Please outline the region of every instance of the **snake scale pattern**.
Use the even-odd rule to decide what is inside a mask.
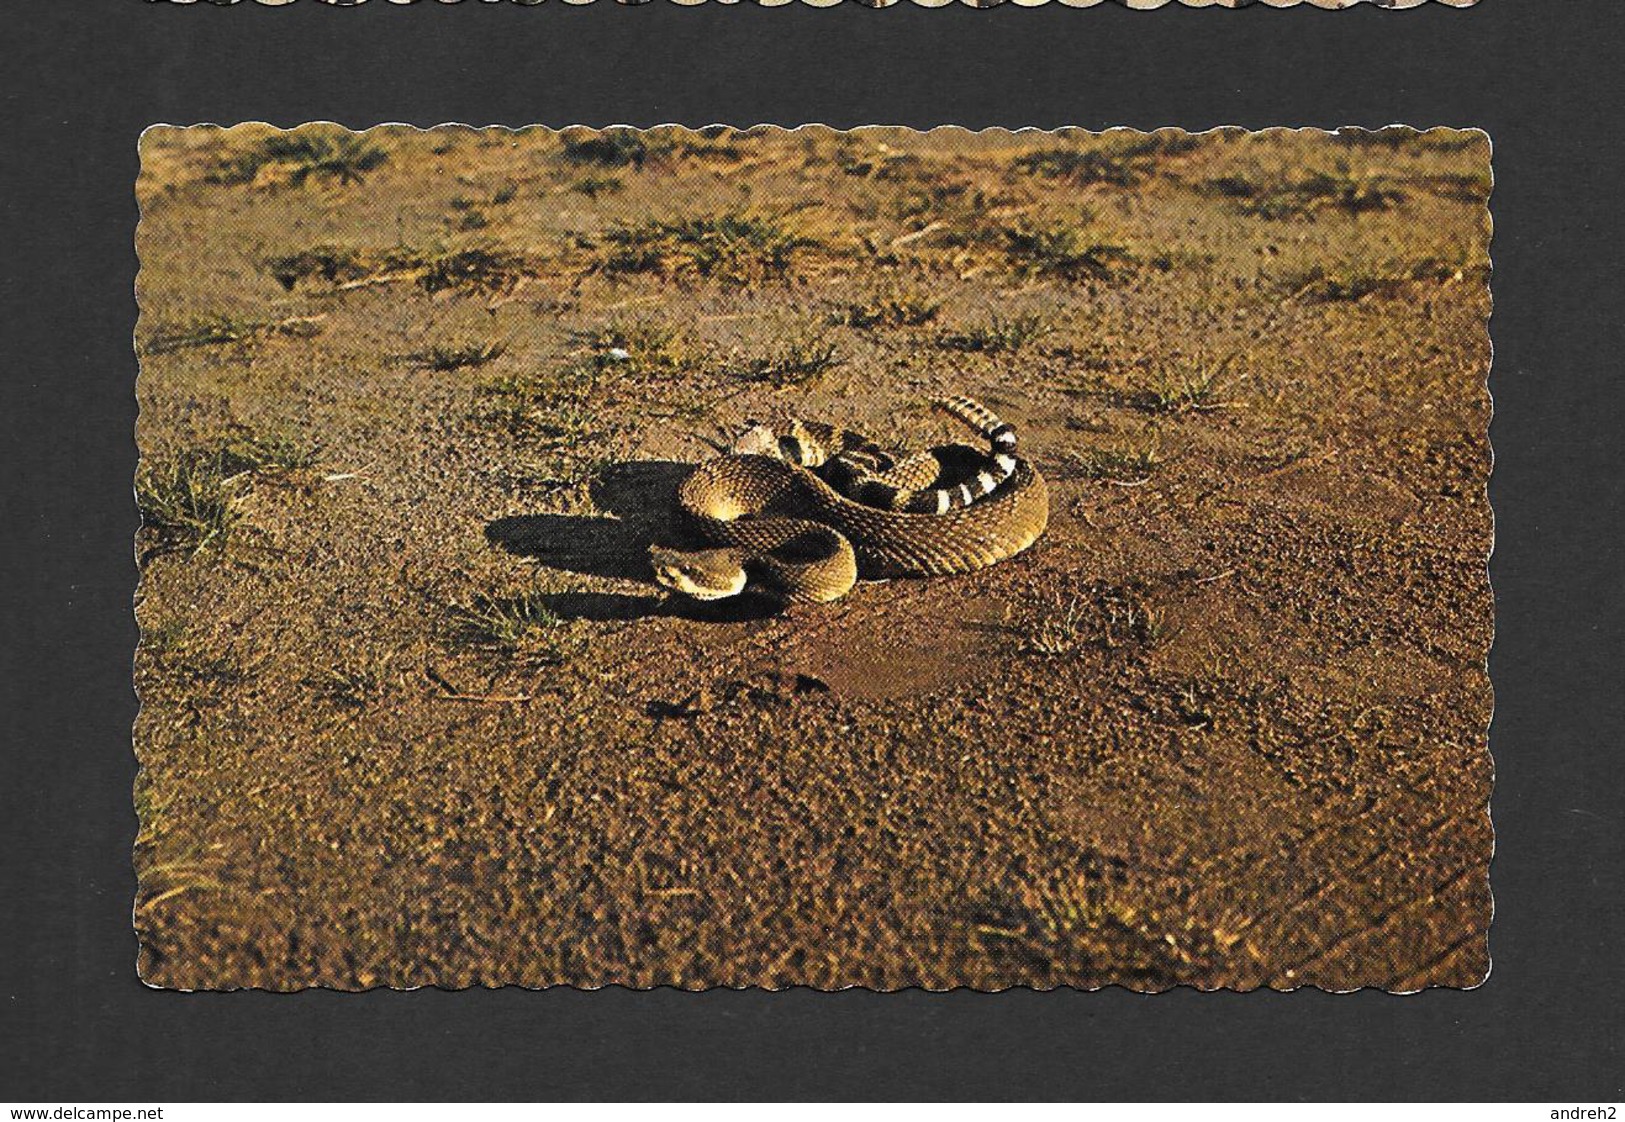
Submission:
[[[753,586],[790,602],[829,602],[844,596],[858,580],[960,573],[987,567],[1021,552],[1041,536],[1048,522],[1048,495],[1042,476],[1018,452],[1015,430],[970,398],[954,397],[931,403],[981,434],[985,448],[953,443],[897,458],[859,434],[820,423],[796,421],[782,429],[755,425],[735,442],[730,453],[698,466],[679,486],[678,507],[685,525],[709,547],[697,549],[650,548],[656,581],[670,590],[705,601],[726,598]]]

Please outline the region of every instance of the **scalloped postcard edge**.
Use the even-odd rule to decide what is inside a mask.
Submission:
[[[1435,4],[1455,8],[1474,7],[1479,0],[1177,0],[1184,6],[1195,8],[1287,8],[1307,4],[1327,11],[1366,6],[1389,10],[1403,10]],[[998,7],[1008,3],[1018,7],[1046,6],[1052,0],[908,0],[917,6],[935,8],[962,6],[980,9]],[[759,6],[780,7],[799,2],[814,7],[834,7],[848,0],[747,0]],[[1133,10],[1151,10],[1163,8],[1175,0],[1109,0]],[[290,5],[299,0],[201,0],[214,6],[228,6],[248,2],[275,7]],[[1106,4],[1108,0],[1053,0],[1064,7],[1089,8]],[[896,6],[904,0],[849,0],[860,7],[882,8]],[[667,0],[681,6],[696,6],[710,2],[726,5],[738,4],[743,0]],[[312,0],[332,7],[350,7],[365,4],[369,0]],[[547,0],[473,0],[480,3],[506,3],[524,6],[539,6]],[[200,0],[147,0],[148,3],[197,4]],[[380,0],[387,4],[408,5],[431,0]],[[558,0],[572,6],[591,4],[597,0]],[[647,0],[615,0],[619,3],[634,6],[651,2]],[[442,4],[459,4],[465,0],[432,0]]]

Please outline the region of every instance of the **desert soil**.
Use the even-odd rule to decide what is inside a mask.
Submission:
[[[139,305],[141,495],[137,756],[140,972],[150,984],[183,988],[527,985],[1236,988],[1473,986],[1488,972],[1490,721],[1488,143],[1476,133],[1127,135],[810,130],[633,134],[384,129],[300,146],[255,127],[151,130],[142,141]],[[1021,557],[964,577],[863,584],[837,605],[778,613],[759,599],[702,609],[668,600],[648,573],[647,545],[668,538],[675,483],[752,418],[826,419],[911,448],[960,436],[925,403],[941,392],[974,395],[1011,421],[1052,492],[1049,532]]]

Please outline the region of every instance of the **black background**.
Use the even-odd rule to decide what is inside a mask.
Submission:
[[[1621,1094],[1621,701],[1620,402],[1622,315],[1620,0],[1484,0],[1474,9],[1216,10],[858,8],[508,5],[188,6],[127,0],[4,0],[0,422],[4,443],[0,546],[0,729],[2,739],[0,1097],[57,1103],[93,1100],[548,1098],[1617,1099]],[[134,975],[131,776],[134,408],[135,140],[146,124],[253,120],[277,123],[753,123],[1212,126],[1436,124],[1485,127],[1495,140],[1495,476],[1497,605],[1494,975],[1478,991],[1387,994],[1003,993],[505,991],[186,995],[145,990]]]

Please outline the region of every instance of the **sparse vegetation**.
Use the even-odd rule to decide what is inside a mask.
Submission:
[[[1098,582],[1083,592],[1045,606],[1039,615],[1021,629],[1020,650],[1046,659],[1075,656],[1088,647],[1116,650],[1126,647],[1150,648],[1165,636],[1165,615],[1135,591]]]
[[[593,351],[593,362],[598,370],[632,378],[662,377],[683,373],[691,376],[711,367],[713,361],[694,342],[687,333],[671,325],[648,320],[621,319],[589,334],[584,338]]]
[[[648,161],[670,154],[673,147],[672,143],[653,139],[649,134],[636,130],[623,128],[569,136],[564,140],[563,149],[564,157],[571,163],[609,168],[629,167],[641,170]]]
[[[1208,180],[1204,187],[1208,192],[1235,200],[1242,213],[1269,220],[1313,217],[1319,212],[1330,209],[1353,215],[1389,210],[1405,201],[1406,193],[1399,184],[1381,174],[1355,174],[1340,165],[1334,172],[1319,171],[1293,180],[1256,179],[1243,175],[1225,175]]]
[[[1125,589],[1108,587],[1098,591],[1098,603],[1103,613],[1102,643],[1108,650],[1129,646],[1148,648],[1162,640],[1166,633],[1166,622],[1164,613],[1133,592]]]
[[[1006,255],[1011,268],[1020,276],[1052,277],[1068,281],[1111,278],[1136,260],[1126,244],[1096,239],[1077,226],[1056,222],[1043,225],[1022,225],[1006,227],[1002,230]]]
[[[1414,176],[1408,181],[1418,188],[1440,197],[1460,202],[1482,205],[1488,201],[1493,189],[1493,177],[1488,169],[1479,171],[1459,173],[1434,173]]]
[[[941,301],[928,299],[916,293],[900,293],[875,297],[865,301],[849,303],[831,317],[832,324],[860,329],[909,327],[925,325],[935,319],[941,307]]]
[[[267,136],[246,150],[223,159],[208,176],[209,181],[225,184],[271,183],[301,186],[314,178],[346,184],[360,183],[366,175],[388,161],[388,152],[364,136],[348,132],[306,128]]]
[[[500,597],[479,594],[467,602],[452,606],[451,614],[461,640],[475,646],[507,653],[554,653],[554,649],[545,641],[550,633],[561,626],[561,619],[547,605],[539,593]]]
[[[1326,266],[1319,265],[1285,274],[1277,285],[1288,299],[1309,303],[1357,302],[1370,297],[1392,297],[1400,295],[1417,283],[1447,283],[1483,272],[1461,260],[1428,257],[1411,263],[1388,262]]]
[[[232,344],[245,344],[271,337],[309,337],[320,332],[324,316],[297,316],[276,320],[254,319],[220,314],[190,319],[178,324],[162,325],[152,331],[142,351],[147,354],[164,354],[185,349]]]
[[[582,387],[566,385],[556,377],[517,374],[504,376],[486,383],[479,388],[491,403],[474,414],[478,420],[493,422],[511,437],[524,439],[540,449],[569,450],[584,444],[594,435],[594,416],[587,406]]]
[[[256,434],[240,428],[215,445],[188,451],[156,464],[143,463],[136,478],[136,500],[144,529],[156,538],[160,552],[184,552],[194,555],[212,549],[222,549],[241,520],[245,484],[253,478],[285,475],[307,469],[318,461],[319,449],[281,433]]]
[[[1085,628],[1089,615],[1090,603],[1081,597],[1072,597],[1064,604],[1044,612],[1024,636],[1021,648],[1026,652],[1045,657],[1059,657],[1074,654],[1088,642]]]
[[[210,454],[223,476],[229,479],[247,473],[279,474],[307,470],[319,462],[320,448],[284,433],[255,433],[245,429],[237,429]]]
[[[939,338],[939,344],[945,348],[967,352],[996,354],[1019,351],[1053,333],[1055,329],[1043,313],[1031,312],[1007,317],[994,313],[988,322],[945,333]]]
[[[1084,478],[1119,483],[1139,483],[1148,478],[1163,462],[1156,444],[1135,448],[1105,448],[1070,453],[1067,460],[1069,470]]]
[[[1422,135],[1415,129],[1403,126],[1395,126],[1374,130],[1356,127],[1339,128],[1332,135],[1333,142],[1349,147],[1385,148],[1394,151],[1415,145]]]
[[[1044,149],[1018,157],[1013,163],[1017,171],[1041,178],[1066,180],[1078,185],[1105,184],[1121,187],[1132,187],[1142,182],[1153,173],[1159,158],[1187,153],[1201,144],[1197,138],[1181,133],[1170,133],[1126,137],[1116,134],[1100,138],[1085,146],[1064,145]]]
[[[1232,355],[1194,370],[1169,373],[1151,387],[1130,395],[1130,401],[1135,407],[1150,413],[1169,414],[1210,412],[1225,407],[1220,395],[1225,387],[1218,380],[1231,366],[1236,356]]]
[[[814,338],[791,341],[772,353],[747,360],[736,368],[737,375],[746,381],[767,383],[777,388],[808,385],[843,361],[835,344]]]
[[[305,684],[322,697],[352,709],[364,709],[378,702],[384,695],[391,673],[388,661],[380,657],[370,656],[326,668],[306,680]]]
[[[1222,958],[1227,943],[1219,932],[1203,927],[1192,917],[1134,903],[1118,884],[1122,874],[1110,873],[1065,877],[1052,881],[984,892],[970,909],[966,934],[970,948],[1006,968],[1019,970],[1024,977],[1036,969],[1044,979],[1105,978],[1157,989],[1176,985],[1213,968]]]
[[[423,351],[408,356],[412,362],[427,369],[442,372],[449,372],[486,365],[507,353],[507,346],[499,342],[471,342],[458,344],[436,344]]]
[[[222,547],[241,517],[240,494],[222,472],[218,457],[189,455],[159,465],[143,465],[136,479],[136,500],[144,528],[155,535],[164,549],[196,554],[208,549]]]
[[[608,275],[652,273],[669,280],[713,279],[738,286],[787,277],[798,252],[818,244],[812,239],[796,234],[775,218],[739,214],[668,221],[656,219],[613,229],[604,237],[610,248],[602,255],[601,266]]]
[[[625,186],[624,182],[619,176],[586,176],[572,184],[570,190],[595,200],[601,195],[615,194],[624,190]]]
[[[298,284],[318,278],[331,286],[367,276],[369,269],[361,252],[353,248],[334,246],[315,246],[295,253],[271,257],[265,261],[265,269],[284,289],[292,291]]]
[[[453,250],[422,251],[405,245],[379,251],[327,246],[321,246],[266,260],[265,268],[286,290],[317,281],[342,289],[385,283],[414,282],[431,294],[456,287],[489,294],[510,291],[531,274],[532,266],[524,254],[498,246],[485,245]]]
[[[494,293],[511,289],[527,275],[527,264],[522,254],[497,247],[477,247],[432,256],[424,264],[418,283],[427,291],[431,293],[453,288],[468,288],[479,292]]]

